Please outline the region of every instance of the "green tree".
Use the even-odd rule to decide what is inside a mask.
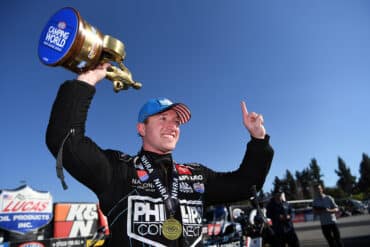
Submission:
[[[346,198],[347,196],[343,190],[337,187],[327,187],[329,188],[325,188],[325,194],[331,195],[331,196],[337,200],[339,200],[343,198]]]
[[[318,184],[323,184],[323,180],[322,179],[323,175],[321,174],[321,170],[318,164],[316,159],[314,158],[312,158],[310,163],[309,166],[311,174],[312,179],[311,184],[311,185]]]
[[[369,195],[370,193],[370,159],[368,155],[364,153],[363,152],[362,159],[362,160],[360,164],[360,170],[359,168],[360,177],[357,185],[360,191],[365,193]]]
[[[287,201],[288,200],[294,200],[298,199],[297,186],[296,182],[292,174],[289,170],[286,170],[285,181],[287,182],[285,183],[287,187],[285,191]]]
[[[271,193],[275,193],[273,192],[281,189],[282,189],[283,185],[283,183],[281,179],[279,179],[276,175],[273,183],[273,185],[274,187],[272,191],[271,192]]]
[[[339,178],[337,182],[337,187],[344,191],[346,195],[351,195],[354,188],[356,184],[356,177],[352,175],[349,167],[347,167],[344,161],[341,157],[338,157],[338,170],[335,170],[335,171]]]
[[[297,184],[299,188],[297,189],[302,193],[299,193],[299,199],[307,199],[312,198],[312,192],[311,194],[312,188],[311,190],[312,183],[311,185],[312,178],[311,173],[309,168],[305,168],[302,172],[296,171],[295,177],[296,175]]]

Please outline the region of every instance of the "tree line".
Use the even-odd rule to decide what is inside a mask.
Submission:
[[[342,198],[351,197],[360,200],[368,199],[370,196],[370,157],[364,153],[362,155],[362,159],[359,165],[359,173],[360,175],[358,179],[352,174],[350,169],[342,158],[338,156],[338,167],[335,171],[335,173],[338,177],[335,187],[326,187],[322,177],[320,166],[315,158],[312,158],[308,166],[300,171],[295,171],[294,175],[287,169],[282,179],[276,176],[275,177],[271,194],[274,191],[279,189],[285,192],[286,200],[294,200],[311,199],[314,195],[314,191],[313,189],[316,184],[322,184],[325,188],[325,193],[332,195],[335,198]],[[261,190],[259,196],[263,197],[267,196]]]

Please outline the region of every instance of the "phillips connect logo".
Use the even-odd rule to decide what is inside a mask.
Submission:
[[[155,246],[166,246],[166,241],[162,234],[162,228],[163,222],[167,219],[166,214],[165,207],[161,198],[153,198],[146,196],[135,196],[137,195],[128,197],[127,231],[128,236],[148,244]],[[183,235],[189,239],[192,239],[194,243],[201,240],[202,220],[202,201],[197,201],[179,200],[180,205],[181,219],[183,229]]]

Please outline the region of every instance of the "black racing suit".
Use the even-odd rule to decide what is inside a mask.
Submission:
[[[46,142],[52,154],[56,157],[62,146],[63,165],[70,174],[96,194],[103,213],[107,216],[110,227],[110,237],[106,242],[108,246],[202,246],[201,235],[203,207],[212,204],[245,200],[249,197],[249,188],[255,184],[259,190],[263,185],[271,164],[273,155],[273,150],[269,144],[269,136],[262,140],[252,138],[239,169],[232,172],[217,173],[199,164],[176,164],[179,182],[179,187],[177,211],[175,218],[181,221],[183,228],[182,238],[172,242],[162,236],[161,228],[166,216],[162,198],[151,180],[136,157],[146,154],[166,186],[172,182],[168,173],[174,163],[170,154],[163,156],[141,150],[136,156],[131,156],[115,150],[103,150],[85,134],[85,124],[89,106],[95,92],[95,88],[82,81],[70,80],[61,85],[56,99],[53,106],[46,135]]]

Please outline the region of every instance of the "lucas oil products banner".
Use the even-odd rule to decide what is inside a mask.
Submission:
[[[53,208],[53,203],[51,194],[48,192],[44,192],[36,191],[25,185],[13,190],[2,190],[0,193],[0,228],[7,231],[22,234],[35,231],[47,225],[53,218],[52,212]]]

